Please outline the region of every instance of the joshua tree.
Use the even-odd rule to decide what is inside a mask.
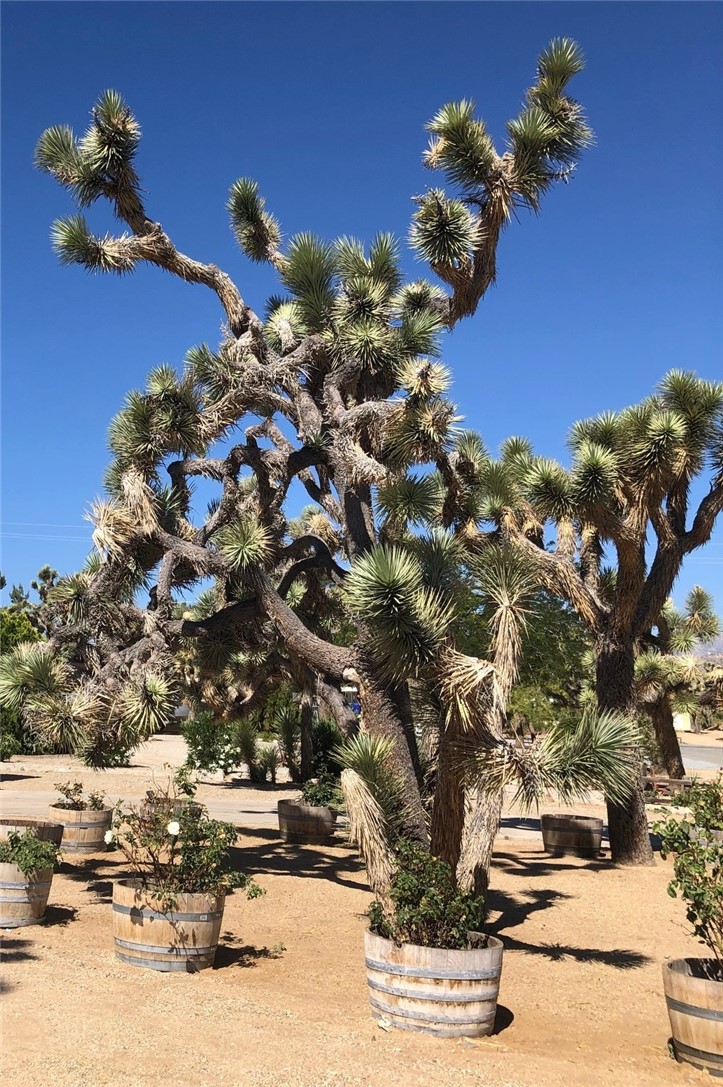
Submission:
[[[89,130],[78,140],[67,126],[48,129],[38,142],[36,162],[70,191],[80,209],[106,198],[129,232],[116,236],[94,236],[81,213],[54,222],[53,240],[61,262],[122,275],[144,261],[215,292],[227,320],[223,341],[215,351],[204,345],[189,350],[182,375],[165,365],[151,372],[144,392],[133,391],[111,425],[107,497],[92,508],[97,556],[84,572],[62,581],[51,595],[65,622],[45,653],[18,655],[3,663],[0,694],[6,702],[39,713],[50,693],[37,688],[42,669],[65,669],[48,683],[67,702],[78,689],[89,700],[83,723],[93,758],[134,722],[147,731],[163,715],[180,663],[202,684],[230,669],[242,689],[254,669],[283,671],[307,699],[313,691],[347,733],[357,724],[340,697],[340,683],[351,679],[359,686],[364,728],[388,743],[388,762],[402,786],[404,833],[426,842],[429,836],[416,724],[432,710],[438,737],[431,847],[458,865],[469,883],[486,861],[474,858],[479,818],[493,825],[500,802],[469,786],[458,753],[465,746],[495,752],[497,780],[515,763],[514,744],[503,734],[506,699],[515,674],[519,645],[519,609],[531,583],[512,555],[492,549],[478,568],[464,504],[468,455],[477,439],[455,434],[456,408],[448,398],[449,374],[437,359],[441,334],[475,311],[496,276],[496,251],[503,229],[521,208],[539,212],[543,195],[555,182],[568,179],[590,135],[580,106],[566,94],[567,83],[583,66],[575,43],[558,39],[544,51],[521,113],[507,125],[507,147],[500,154],[470,101],[448,104],[431,120],[426,165],[444,174],[454,193],[435,187],[416,199],[410,245],[447,289],[425,279],[403,283],[394,239],[379,234],[368,248],[351,237],[328,243],[303,233],[285,243],[254,181],[242,178],[231,186],[228,205],[233,231],[245,256],[274,266],[285,294],[269,300],[265,320],[252,311],[227,273],[183,255],[144,207],[135,163],[140,127],[118,94],[107,91],[96,105]],[[463,655],[454,644],[455,571],[464,560],[491,599],[493,636],[489,661]],[[208,578],[215,584],[189,615],[179,615],[174,593]],[[218,484],[218,498],[201,516],[191,505],[191,483],[200,476]],[[462,527],[457,535],[429,533],[413,547],[413,523],[443,518]],[[295,521],[287,519],[287,493],[298,479],[314,505]],[[134,600],[145,585],[150,603],[142,610]],[[437,466],[432,476],[412,472],[426,463]],[[339,623],[344,609],[353,611],[353,627]]]
[[[568,471],[555,461],[534,456],[528,441],[517,438],[505,442],[500,460],[493,460],[471,443],[446,480],[445,523],[483,545],[485,524],[519,550],[545,589],[567,600],[588,627],[594,640],[597,696],[600,709],[631,713],[635,706],[635,660],[639,647],[664,620],[664,606],[686,555],[708,542],[723,501],[723,385],[700,380],[693,373],[673,371],[664,378],[655,394],[619,413],[608,413],[574,424],[570,437],[572,464]],[[641,781],[626,804],[607,803],[613,859],[620,863],[648,863],[652,861]],[[708,474],[709,490],[697,506],[692,505],[691,486]],[[544,531],[549,524],[557,530],[554,549],[544,547]],[[462,507],[468,520],[459,520]]]
[[[635,664],[636,691],[642,707],[650,716],[666,770],[670,777],[683,778],[685,771],[680,748],[673,721],[673,703],[694,707],[697,703],[695,691],[703,683],[705,663],[690,655],[696,646],[712,642],[720,633],[720,625],[713,609],[711,597],[700,587],[696,585],[687,596],[683,612],[676,609],[671,599],[667,601],[657,621],[657,633],[651,632],[647,639],[650,647],[638,657]]]
[[[66,125],[48,129],[37,144],[36,163],[69,190],[81,210],[105,198],[128,231],[118,236],[94,236],[81,213],[54,222],[52,240],[62,262],[122,275],[144,261],[215,292],[226,319],[225,337],[216,352],[205,345],[190,350],[181,376],[165,365],[151,372],[145,392],[132,392],[111,426],[107,500],[94,505],[95,541],[103,562],[61,584],[55,595],[71,618],[61,637],[77,669],[85,672],[93,689],[111,693],[128,681],[139,691],[145,674],[159,675],[181,639],[278,645],[291,670],[298,671],[345,723],[338,686],[346,675],[358,679],[367,728],[393,740],[394,759],[410,793],[410,823],[425,837],[424,811],[414,797],[417,779],[411,710],[405,682],[388,683],[362,632],[354,646],[337,645],[305,621],[303,599],[320,600],[344,580],[347,565],[376,546],[381,530],[371,489],[405,481],[410,466],[446,456],[456,409],[446,396],[447,374],[435,358],[442,332],[473,312],[496,276],[496,251],[502,230],[521,208],[539,210],[543,194],[558,180],[567,179],[590,136],[580,106],[566,94],[566,84],[583,66],[575,43],[561,39],[545,49],[521,113],[508,124],[507,148],[499,153],[470,101],[448,104],[431,122],[427,166],[443,172],[458,195],[435,188],[418,197],[409,240],[449,291],[425,279],[403,284],[394,239],[380,234],[368,248],[348,237],[331,244],[301,233],[282,246],[280,228],[251,179],[234,182],[228,204],[233,232],[246,256],[275,267],[285,294],[269,301],[265,320],[253,313],[226,272],[180,253],[167,233],[146,211],[135,163],[140,127],[117,92],[105,92],[93,110],[91,126],[80,139]],[[211,614],[194,620],[174,617],[174,589],[214,578],[218,600]],[[288,487],[298,478],[315,506],[314,528],[291,539],[285,509]],[[219,484],[219,498],[204,518],[193,521],[190,483],[199,476]],[[148,609],[137,609],[132,594],[147,581],[151,598]],[[238,440],[228,440],[241,418],[256,416]],[[208,448],[228,439],[227,453],[208,457]]]

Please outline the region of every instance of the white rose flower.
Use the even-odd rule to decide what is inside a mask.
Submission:
[[[170,836],[177,837],[180,832],[180,824],[176,821],[172,821],[168,823],[166,828],[167,832]]]
[[[114,841],[114,835],[113,831],[109,829],[105,832],[104,839],[105,843],[109,845]]]

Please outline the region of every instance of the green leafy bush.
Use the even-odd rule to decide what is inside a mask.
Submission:
[[[247,875],[231,866],[230,851],[236,842],[237,833],[234,825],[209,818],[204,806],[179,796],[172,782],[168,788],[154,792],[154,802],[123,810],[119,804],[114,814],[113,833],[134,877],[138,880],[151,898],[160,903],[162,909],[171,908],[180,893],[198,893],[221,894],[236,888],[243,888],[249,897],[256,897],[264,891]]]
[[[344,737],[335,722],[320,717],[313,725],[312,733],[313,755],[313,773],[318,776],[329,775],[338,775],[340,770],[339,763],[334,750],[344,743]]]
[[[338,779],[327,775],[314,780],[310,780],[303,784],[301,793],[303,802],[311,806],[324,806],[338,809],[342,807],[343,801]]]
[[[258,758],[257,765],[259,774],[262,775],[261,780],[269,779],[272,783],[276,783],[277,772],[281,762],[280,756],[276,744],[271,744],[261,749]]]
[[[716,964],[714,976],[723,980],[723,780],[720,776],[717,781],[696,784],[686,796],[686,804],[690,810],[690,817],[671,815],[653,828],[661,836],[661,857],[672,855],[674,876],[667,889],[672,898],[679,894],[687,904],[686,915],[697,938],[707,946]]]
[[[32,878],[35,874],[55,867],[58,858],[59,848],[54,842],[42,840],[38,838],[33,828],[29,828],[21,835],[13,832],[9,834],[7,841],[0,842],[0,863],[11,863],[20,868],[24,875]]]
[[[55,788],[60,792],[62,799],[55,802],[53,806],[62,809],[79,811],[86,810],[92,810],[99,811],[111,806],[105,804],[105,794],[101,792],[91,792],[84,796],[83,782],[75,781],[76,782],[56,783]]]
[[[234,723],[216,719],[209,711],[203,711],[187,718],[180,727],[188,749],[186,764],[191,768],[211,773],[221,769],[224,774],[228,773],[242,761],[236,734],[237,727]]]
[[[21,752],[23,748],[21,739],[22,729],[19,715],[15,712],[0,707],[0,761],[8,761],[12,756]]]
[[[406,943],[445,949],[462,949],[470,946],[469,932],[480,932],[486,916],[484,900],[474,895],[460,892],[455,885],[449,865],[433,856],[418,843],[401,839],[394,845],[398,867],[392,878],[389,895],[391,907],[375,900],[369,909],[370,927],[373,932],[398,944]]]

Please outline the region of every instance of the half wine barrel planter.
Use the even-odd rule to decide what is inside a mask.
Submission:
[[[225,896],[180,893],[176,895],[173,909],[163,912],[134,879],[115,882],[113,889],[113,928],[116,957],[127,964],[163,971],[195,972],[213,966],[223,915]]]
[[[712,971],[716,968],[713,960],[691,958],[666,961],[663,965],[664,989],[676,1056],[679,1061],[686,1062],[715,1076],[723,1079],[723,974],[716,980],[705,976],[704,964]]]
[[[39,923],[45,914],[54,870],[50,868],[27,875],[14,863],[0,863],[0,928],[6,929],[23,927]]]
[[[300,801],[280,800],[278,804],[279,829],[282,838],[288,842],[300,844],[323,844],[333,837],[337,813],[328,807],[307,805]]]
[[[598,818],[565,814],[551,814],[541,816],[543,847],[546,852],[556,856],[570,854],[586,858],[596,857],[601,851],[603,820]]]
[[[396,1028],[433,1034],[444,1037],[491,1035],[494,1026],[502,966],[503,944],[498,938],[486,937],[486,946],[460,950],[449,950],[406,944],[400,946],[367,930],[365,934],[365,961],[373,1019],[385,1019]]]
[[[22,835],[30,828],[34,829],[36,836],[39,840],[51,841],[60,847],[63,836],[63,827],[62,823],[17,816],[0,817],[0,840],[7,840],[11,832]]]
[[[113,812],[112,808],[98,810],[90,809],[75,810],[50,805],[48,817],[63,825],[62,848],[65,853],[97,853],[106,849],[104,838],[106,832],[110,829]]]

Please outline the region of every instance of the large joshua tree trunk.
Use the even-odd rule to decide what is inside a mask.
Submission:
[[[433,808],[431,834],[431,850],[434,855],[449,864],[452,872],[456,871],[461,852],[463,831],[465,820],[465,787],[457,747],[461,733],[457,722],[453,720],[440,727],[436,782]]]
[[[675,730],[673,714],[669,696],[666,694],[658,701],[649,706],[648,710],[653,726],[657,742],[667,774],[672,778],[679,779],[684,778],[685,770],[678,738]]]
[[[469,804],[465,823],[462,848],[456,871],[458,885],[462,891],[475,893],[483,897],[488,890],[490,869],[495,838],[499,830],[503,803],[503,792],[492,792],[481,789],[469,798]]]
[[[612,859],[615,863],[623,865],[649,865],[654,863],[649,834],[644,800],[642,774],[642,759],[638,753],[639,772],[636,787],[625,805],[607,802],[608,826]],[[596,684],[598,703],[601,711],[614,710],[629,715],[634,704],[633,688],[635,651],[632,640],[615,640],[608,637],[600,637],[596,649]]]

